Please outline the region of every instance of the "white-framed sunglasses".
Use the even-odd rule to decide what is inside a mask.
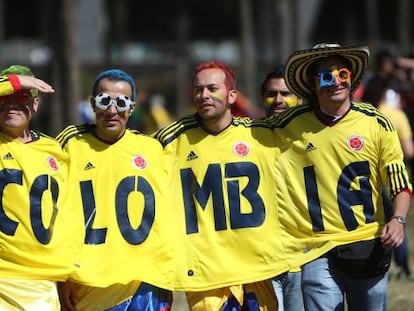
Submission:
[[[128,111],[131,107],[133,103],[133,102],[128,96],[122,95],[118,96],[116,99],[112,99],[111,96],[105,93],[100,93],[94,97],[94,101],[97,108],[104,110],[106,110],[113,104],[116,108],[118,112],[123,112]]]

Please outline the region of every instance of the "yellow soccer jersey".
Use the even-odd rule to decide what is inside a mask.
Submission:
[[[31,133],[35,140],[25,144],[0,132],[0,185],[1,189],[0,228],[0,277],[7,278],[43,279],[63,281],[67,278],[73,267],[74,251],[73,244],[70,243],[72,234],[70,223],[69,207],[65,193],[65,185],[67,174],[67,159],[58,143],[52,139],[41,134],[32,131]]]
[[[378,236],[385,221],[381,193],[381,185],[386,184],[391,200],[398,192],[411,189],[397,134],[388,118],[370,104],[351,104],[351,110],[338,122],[332,126],[326,126],[316,117],[311,106],[303,105],[291,109],[271,122],[276,137],[284,146],[277,167],[278,186],[279,216],[284,231],[294,236],[294,241],[288,235],[284,240],[286,249],[291,249],[302,252],[300,256],[294,255],[299,264],[316,258],[335,246],[359,240],[373,239]]]
[[[162,142],[174,175],[179,176],[176,180],[176,198],[178,203],[173,205],[179,229],[177,271],[175,289],[182,291],[200,291],[253,282],[270,278],[288,270],[281,244],[276,202],[274,166],[278,148],[274,148],[274,140],[270,129],[247,118],[234,118],[230,126],[216,135],[211,135],[201,128],[197,115],[192,115],[174,123],[168,127],[157,132],[154,136]]]
[[[3,75],[5,76],[0,76],[0,96],[4,96],[12,94],[21,90],[21,86],[18,78],[17,75]]]
[[[74,222],[78,238],[83,245],[81,254],[76,264],[77,268],[71,279],[85,285],[97,287],[104,287],[117,283],[126,284],[134,280],[140,280],[167,289],[171,289],[174,272],[172,246],[174,236],[170,213],[174,198],[170,195],[162,147],[157,140],[134,131],[127,130],[124,136],[113,144],[105,143],[92,134],[95,125],[68,126],[57,138],[70,157],[69,174],[69,185],[76,214]]]

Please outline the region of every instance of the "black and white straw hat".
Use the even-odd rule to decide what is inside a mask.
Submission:
[[[316,45],[311,49],[301,50],[297,51],[290,55],[286,63],[285,72],[285,81],[288,88],[297,96],[308,99],[313,99],[315,95],[309,84],[309,80],[307,76],[307,72],[310,65],[324,58],[334,55],[339,55],[349,61],[352,67],[351,82],[351,91],[355,90],[361,81],[369,58],[369,50],[367,46],[344,46],[342,47],[338,44],[321,43]]]

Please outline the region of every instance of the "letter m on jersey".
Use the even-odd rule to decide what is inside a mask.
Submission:
[[[191,168],[182,169],[180,173],[185,215],[186,229],[187,234],[195,233],[199,232],[198,217],[209,217],[204,213],[208,207],[212,207],[215,227],[217,231],[227,229],[227,215],[228,215],[231,229],[254,227],[260,226],[265,221],[265,206],[263,200],[259,194],[258,189],[260,182],[260,176],[258,168],[254,163],[247,162],[225,163],[224,175],[223,179],[222,169],[220,164],[209,164],[201,186],[199,184]],[[240,179],[247,179],[247,183],[242,190],[240,188]],[[246,208],[242,208],[241,203],[250,205]],[[226,206],[228,206],[228,214],[226,212]],[[223,190],[225,184],[227,191]],[[198,201],[199,208],[196,203]]]

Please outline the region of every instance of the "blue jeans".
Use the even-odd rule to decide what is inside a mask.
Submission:
[[[302,287],[305,310],[310,311],[314,311],[318,310],[323,311],[344,311],[344,295],[346,295],[348,310],[357,311],[379,311],[386,310],[386,299],[388,279],[388,272],[381,276],[361,279],[350,278],[345,275],[334,266],[332,260],[328,254],[319,258],[302,266]]]
[[[290,272],[284,273],[272,279],[272,284],[279,303],[279,311],[300,311],[304,310],[302,295],[301,284],[301,272],[300,271],[296,272]]]

